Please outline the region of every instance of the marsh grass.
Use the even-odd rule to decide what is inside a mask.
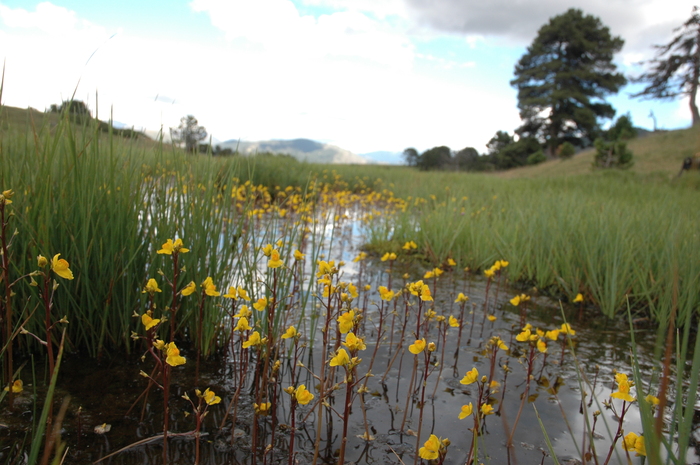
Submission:
[[[66,118],[32,121],[28,132],[2,132],[0,181],[17,192],[13,205],[17,226],[12,274],[16,277],[33,268],[37,255],[51,256],[56,250],[69,260],[77,278],[56,295],[54,317],[69,315],[66,343],[72,350],[82,350],[93,357],[116,356],[139,348],[131,341],[130,332],[141,329],[138,317],[148,308],[167,315],[168,297],[158,295],[155,307],[141,291],[148,279],[168,272],[169,262],[156,252],[167,238],[181,238],[190,252],[182,257],[174,291],[193,281],[198,287],[197,294],[183,299],[176,318],[175,337],[188,340],[205,358],[226,347],[240,348],[250,334],[232,335],[222,302],[207,299],[199,287],[210,276],[223,294],[230,285],[247,288],[253,301],[266,297],[272,304],[252,314],[251,324],[267,341],[249,352],[239,349],[239,393],[247,374],[248,360],[255,364],[255,403],[273,402],[271,420],[253,415],[252,462],[270,430],[273,443],[277,424],[277,398],[282,388],[274,370],[274,358],[286,352],[278,337],[291,322],[306,329],[311,349],[322,325],[321,367],[305,375],[308,386],[319,381],[315,455],[318,460],[324,417],[330,425],[333,411],[323,403],[345,382],[346,414],[357,394],[353,389],[362,378],[345,365],[345,381],[341,369],[326,365],[338,355],[342,340],[336,323],[349,308],[337,270],[328,284],[338,287],[326,296],[314,277],[321,262],[344,245],[342,234],[345,218],[355,214],[375,250],[402,252],[401,244],[415,239],[419,250],[407,255],[443,267],[452,258],[459,267],[479,271],[500,257],[511,260],[508,279],[528,283],[567,300],[582,291],[588,303],[612,317],[629,298],[636,318],[648,309],[663,337],[681,327],[682,335],[676,349],[675,375],[681,380],[686,372],[682,363],[690,354],[692,325],[697,317],[697,282],[700,271],[698,216],[692,215],[696,194],[679,186],[641,181],[627,175],[608,174],[562,179],[505,181],[497,178],[446,173],[419,173],[399,168],[379,168],[341,167],[333,171],[267,155],[251,159],[184,155],[173,147],[105,134],[92,122],[78,127]],[[649,446],[654,455],[690,430],[694,393],[668,388],[675,397],[669,434],[665,439],[654,425],[658,444]],[[401,431],[414,403],[415,389],[420,389],[418,449],[430,358],[426,355],[421,381],[407,391]],[[405,322],[393,350],[403,350],[412,334],[404,332],[415,307],[404,290]],[[486,287],[481,332],[498,305],[499,278],[491,305]],[[272,268],[263,249],[267,245],[278,247],[285,266]],[[430,332],[430,319],[421,320],[422,304],[419,300],[414,338]],[[667,370],[646,384],[669,378],[670,356],[658,346],[660,366]],[[31,286],[19,286],[15,302],[33,302],[37,295]],[[13,316],[29,332],[40,333],[42,320]],[[697,390],[699,358],[697,342],[694,347],[690,387]],[[35,349],[32,339],[19,337],[16,344],[28,351]],[[297,246],[308,256],[298,265],[291,254]],[[511,439],[528,393],[529,381],[510,435]],[[446,284],[434,278],[431,285],[435,294]],[[392,269],[404,265],[391,261],[387,277],[391,289]],[[479,438],[474,436],[474,460],[479,457]],[[679,440],[678,455],[688,448],[687,440]],[[475,435],[487,413],[475,418]],[[416,356],[410,386],[418,374]],[[163,410],[169,412],[167,390]],[[637,372],[637,385],[641,387],[643,376]],[[648,424],[652,416],[641,408]]]

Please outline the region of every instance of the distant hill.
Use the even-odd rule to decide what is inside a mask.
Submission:
[[[341,164],[368,164],[368,159],[336,146],[307,139],[293,139],[291,140],[273,140],[252,142],[246,141],[230,140],[216,144],[223,149],[228,148],[246,155],[268,152],[275,153],[288,154],[299,160],[314,163]]]

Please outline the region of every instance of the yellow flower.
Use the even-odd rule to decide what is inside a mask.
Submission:
[[[260,335],[258,331],[254,331],[249,337],[248,340],[243,343],[243,348],[249,348],[249,347],[262,344],[262,341]]]
[[[149,330],[159,324],[161,320],[152,318],[150,314],[148,313],[144,313],[141,317],[143,325],[144,325],[146,330]]]
[[[305,258],[305,254],[301,253],[299,250],[295,250],[293,254],[295,260],[300,261],[304,259]]]
[[[266,402],[261,404],[254,403],[254,410],[256,414],[264,416],[268,414],[271,407],[271,403],[270,402]]]
[[[571,336],[575,335],[576,332],[574,331],[568,323],[563,323],[561,326],[561,330],[560,328],[561,333],[571,335]]]
[[[448,258],[447,263],[449,266],[453,267],[457,265],[456,261],[451,258]]]
[[[489,343],[497,347],[502,350],[507,351],[508,349],[507,345],[497,336],[493,336],[490,340]]]
[[[434,272],[432,271],[428,271],[424,274],[423,278],[426,279],[430,279],[434,277]]]
[[[163,340],[157,339],[153,341],[153,346],[158,350],[164,350],[166,346],[166,344]]]
[[[330,366],[344,366],[350,363],[350,359],[345,349],[339,348],[335,356],[330,360]]]
[[[483,416],[490,415],[494,413],[493,410],[494,410],[492,406],[489,404],[483,404],[481,407],[481,412]]]
[[[490,268],[484,271],[484,275],[488,278],[492,278],[494,275],[496,270],[492,269],[494,268]]]
[[[280,258],[280,252],[275,249],[273,249],[270,254],[268,262],[268,268],[277,268],[282,267],[283,263]]]
[[[51,266],[53,271],[59,276],[65,279],[69,279],[70,280],[74,279],[73,275],[69,267],[69,263],[64,259],[59,259],[60,254],[56,254],[52,260]]]
[[[260,312],[264,311],[268,304],[268,299],[264,297],[259,299],[253,304],[254,309]]]
[[[415,249],[417,248],[417,244],[413,241],[407,241],[402,247],[402,249],[409,251],[410,250]]]
[[[207,277],[203,283],[202,284],[202,288],[203,288],[206,295],[211,296],[221,296],[220,292],[216,291],[216,284],[215,286],[211,277]]]
[[[186,359],[184,357],[180,356],[180,352],[175,343],[175,341],[165,345],[166,349],[166,355],[167,353],[166,362],[167,364],[174,367],[177,366],[182,365],[186,363]]]
[[[630,395],[630,389],[631,385],[626,374],[622,373],[615,373],[615,379],[618,386],[618,391],[611,394],[612,399],[613,398],[621,399],[628,402],[634,402],[635,398]]]
[[[459,320],[457,320],[454,316],[450,315],[449,318],[449,325],[452,327],[459,327],[460,325]]]
[[[426,342],[425,338],[420,339],[422,340],[415,340],[414,344],[409,345],[409,350],[411,353],[416,355],[424,351],[426,346]]]
[[[432,295],[430,290],[427,284],[423,284],[421,287],[420,295],[420,299],[423,301],[433,301]]]
[[[237,290],[238,294],[238,298],[248,301],[250,301],[251,300],[246,290],[239,286]]]
[[[631,432],[624,436],[623,448],[628,451],[633,452],[637,437],[639,436],[633,432]]]
[[[520,342],[529,342],[531,334],[531,333],[530,329],[526,328],[521,332],[521,333],[516,336],[516,340]]]
[[[222,297],[226,298],[235,299],[237,298],[237,292],[235,287],[234,286],[230,286],[228,292]]]
[[[240,317],[250,318],[252,314],[252,312],[247,305],[242,305],[237,314],[234,315],[234,318],[242,318]]]
[[[268,257],[270,257],[273,250],[273,248],[272,244],[266,244],[262,249],[263,254]]]
[[[356,299],[359,296],[357,288],[354,284],[350,283],[348,286],[348,291],[352,299]]]
[[[427,460],[434,460],[438,458],[441,443],[437,436],[431,434],[429,438],[419,450],[419,454],[420,458]]]
[[[466,302],[469,300],[469,297],[468,297],[462,293],[459,293],[456,300],[455,299],[455,303],[459,303]]]
[[[173,239],[167,239],[166,243],[163,244],[161,249],[156,252],[159,254],[163,254],[182,253],[186,253],[190,250],[184,247],[183,248],[183,243],[181,239],[177,238],[173,243]]]
[[[346,337],[346,341],[342,344],[349,348],[348,349],[352,351],[359,350],[366,350],[366,345],[363,339],[356,336],[353,332],[349,332]]]
[[[542,353],[546,353],[547,351],[547,347],[546,343],[544,339],[539,338],[537,341],[537,349]]]
[[[8,205],[12,203],[11,198],[14,194],[14,191],[11,189],[2,192],[0,196],[0,201],[5,204]]]
[[[335,268],[335,262],[333,261],[328,262],[324,261],[319,261],[317,262],[318,266],[318,270],[316,276],[316,277],[320,277],[327,274],[329,275],[336,271]]]
[[[630,452],[636,452],[636,456],[646,456],[645,444],[643,436],[639,436],[633,432],[631,432],[624,436],[623,448]]]
[[[498,320],[496,319],[498,318],[494,315],[490,315],[490,313],[487,317],[487,319],[491,322]]]
[[[303,405],[307,405],[315,396],[310,392],[306,388],[304,384],[298,386],[294,393],[296,399],[299,404]]]
[[[654,406],[658,406],[660,403],[660,402],[659,398],[650,394],[646,396],[645,399],[647,402],[648,403]]]
[[[208,405],[213,405],[217,404],[221,402],[221,398],[220,397],[215,395],[214,391],[211,391],[208,387],[204,392],[201,397],[207,404]]]
[[[158,285],[157,281],[155,279],[151,278],[150,278],[147,283],[142,293],[148,293],[152,295],[157,292],[162,292]]]
[[[251,330],[252,328],[249,324],[249,323],[246,317],[240,317],[234,329],[234,331],[241,331],[239,332]]]
[[[509,264],[509,262],[504,260],[497,261],[498,265],[499,263],[499,268],[504,268],[508,266]]]
[[[469,385],[477,381],[479,374],[477,369],[473,368],[472,370],[468,371],[460,382],[461,384],[465,385]]]
[[[41,268],[47,267],[48,261],[45,256],[39,255],[38,254],[37,260],[38,266]]]
[[[461,420],[471,415],[473,411],[473,407],[471,401],[468,405],[464,405],[461,407],[461,411],[458,417]]]
[[[360,252],[353,260],[353,262],[359,262],[363,260],[367,257],[367,253],[363,252]]]
[[[296,337],[298,333],[294,326],[290,326],[286,331],[281,337],[283,339],[287,339]]]
[[[8,385],[3,390],[9,392],[10,388],[12,391],[12,393],[17,394],[21,393],[23,390],[23,381],[20,379],[16,379],[11,386],[11,389]]]
[[[514,306],[519,306],[519,304],[523,303],[530,300],[530,297],[524,294],[519,294],[521,295],[516,296],[510,300],[510,303]]]
[[[339,329],[342,334],[348,333],[353,327],[355,323],[354,320],[355,315],[353,310],[344,313],[340,315],[340,316],[337,320],[339,324]]]
[[[555,329],[555,330],[548,331],[545,333],[545,337],[549,339],[554,341],[558,338],[560,331],[559,329]]]
[[[581,293],[578,293],[574,299],[573,300],[574,303],[583,302],[583,297]]]
[[[380,295],[380,298],[385,301],[391,301],[395,295],[393,291],[390,291],[387,287],[383,286],[380,286],[378,290]]]
[[[392,253],[387,252],[381,257],[381,261],[392,261],[396,260],[397,256],[396,254],[392,252]]]
[[[183,296],[188,296],[192,294],[196,291],[196,284],[192,280],[186,287],[181,290],[182,297]]]

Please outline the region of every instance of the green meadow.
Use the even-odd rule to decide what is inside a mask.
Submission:
[[[626,171],[592,169],[593,151],[503,173],[421,172],[407,167],[314,165],[271,154],[223,157],[186,155],[181,149],[132,133],[116,133],[108,125],[72,123],[66,116],[2,107],[0,111],[0,191],[6,192],[3,210],[3,325],[2,330],[3,384],[10,385],[19,361],[49,348],[50,367],[46,381],[52,393],[57,379],[50,380],[58,348],[101,360],[117,359],[139,351],[142,338],[157,363],[146,391],[157,385],[163,390],[167,412],[170,367],[178,366],[175,340],[187,339],[198,362],[226,351],[258,350],[259,377],[252,383],[257,396],[252,430],[253,464],[258,443],[258,414],[267,412],[266,401],[278,395],[272,356],[282,353],[280,340],[292,323],[310,335],[309,344],[321,344],[321,371],[306,383],[321,400],[344,383],[348,403],[359,389],[355,359],[340,357],[340,328],[335,340],[326,340],[336,320],[349,319],[350,327],[359,330],[360,322],[349,315],[350,284],[341,282],[338,269],[324,261],[341,237],[324,237],[319,231],[332,230],[353,214],[367,234],[363,248],[375,264],[393,252],[397,263],[428,269],[438,268],[481,279],[501,260],[507,261],[507,281],[527,294],[548,295],[569,305],[580,293],[586,314],[595,319],[629,317],[637,324],[658,328],[659,342],[669,334],[671,343],[657,343],[657,359],[663,359],[662,350],[677,350],[676,373],[683,373],[686,357],[700,367],[700,356],[692,349],[700,302],[700,172],[677,174],[683,159],[699,150],[700,136],[697,130],[664,132],[631,141],[636,164]],[[422,459],[444,461],[447,446],[421,431],[431,356],[420,340],[422,304],[431,296],[430,289],[406,287],[419,298],[411,385],[422,386],[416,449]],[[249,320],[261,341],[234,339],[234,319],[242,315],[240,308],[207,299],[227,292],[235,302],[245,288],[252,302],[266,302]],[[692,409],[677,408],[669,441],[688,432]],[[468,459],[478,463],[477,429],[489,411],[474,414],[474,438]],[[206,406],[214,406],[214,394],[198,394],[197,429]],[[477,379],[480,407],[491,405],[488,382]],[[492,381],[501,340],[490,339]],[[292,389],[292,407],[310,402],[308,394]],[[67,260],[75,279],[49,275],[63,270],[58,258]],[[168,239],[181,239],[187,251],[179,255],[166,245]],[[446,314],[435,326],[444,346],[448,322]],[[657,427],[657,442],[647,440],[650,453],[658,455],[663,441]],[[541,349],[531,343],[527,380]],[[653,408],[640,406],[646,429],[651,428]],[[363,343],[347,339],[343,343],[355,356]],[[239,395],[248,366],[238,365],[240,374]],[[530,329],[515,332],[527,345]],[[288,358],[296,357],[298,346],[286,347]],[[32,445],[30,463],[38,457],[39,445]],[[490,312],[487,286],[483,322]],[[636,364],[635,380],[640,386],[643,375]],[[623,397],[626,378],[616,380]],[[675,328],[680,328],[677,346],[673,345]],[[662,367],[672,366],[668,351]],[[191,281],[196,293],[183,292]],[[697,387],[697,369],[689,384]],[[318,403],[318,417],[323,417],[323,403]],[[159,281],[161,289],[155,290],[150,279]],[[320,456],[316,440],[313,462]],[[402,332],[399,347],[406,351]],[[417,247],[407,253],[411,240]],[[340,446],[341,463],[346,442]]]

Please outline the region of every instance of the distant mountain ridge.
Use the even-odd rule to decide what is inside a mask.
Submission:
[[[301,139],[260,141],[254,142],[246,141],[230,140],[215,144],[219,146],[223,149],[228,148],[234,151],[238,150],[239,153],[247,155],[266,152],[288,154],[301,161],[316,163],[339,164],[367,164],[369,161],[365,158],[349,151],[333,145],[321,143],[313,140],[300,138]]]

